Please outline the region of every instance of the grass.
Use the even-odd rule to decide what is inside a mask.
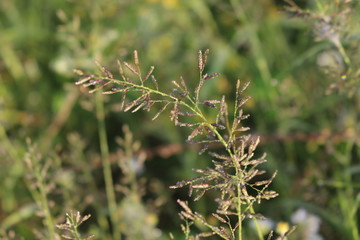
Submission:
[[[210,192],[197,202],[190,201],[187,190],[167,188],[177,182],[198,176],[190,170],[211,167],[209,156],[196,154],[202,149],[182,142],[193,131],[188,128],[175,128],[164,111],[153,123],[151,119],[161,107],[155,107],[150,114],[141,111],[131,114],[119,112],[120,95],[94,97],[85,90],[74,85],[73,67],[94,73],[94,59],[109,67],[111,72],[116,72],[116,59],[131,62],[134,48],[140,52],[143,77],[151,65],[155,66],[154,74],[161,90],[168,93],[174,88],[171,81],[183,75],[189,89],[195,89],[199,81],[196,53],[200,49],[211,49],[206,68],[207,73],[221,72],[215,81],[209,80],[201,89],[200,100],[226,95],[228,104],[235,102],[236,79],[252,83],[245,93],[253,97],[243,106],[244,112],[252,114],[244,123],[251,128],[250,134],[260,136],[258,152],[266,152],[268,162],[260,167],[270,173],[279,172],[269,188],[279,193],[279,197],[256,206],[254,210],[271,220],[272,229],[295,224],[292,220],[298,209],[305,209],[310,219],[320,219],[319,231],[311,232],[306,221],[296,222],[297,228],[287,239],[304,239],[305,233],[319,234],[325,239],[358,239],[359,199],[359,145],[357,119],[358,114],[359,44],[359,7],[356,1],[296,1],[301,8],[292,3],[260,1],[255,5],[250,1],[203,1],[147,0],[131,3],[108,0],[95,4],[84,1],[69,2],[59,1],[45,2],[36,0],[30,5],[22,0],[0,2],[0,81],[5,84],[0,84],[0,200],[0,236],[6,239],[51,238],[62,233],[54,225],[66,222],[66,213],[76,210],[91,217],[79,227],[81,235],[94,234],[96,239],[112,239],[121,232],[121,238],[143,239],[146,235],[151,239],[167,239],[170,231],[175,239],[183,239],[177,212],[182,211],[176,199],[187,200],[193,212],[200,212],[209,223],[214,224],[220,220],[210,214],[217,206],[214,202],[215,192]],[[131,148],[117,145],[116,139],[125,134],[121,127],[127,123],[134,137],[143,144],[134,143]],[[39,159],[38,171],[29,170],[24,160],[29,156],[29,149],[25,139],[30,139]],[[243,228],[244,239],[260,239],[249,221],[244,220]],[[196,221],[191,227],[193,235],[208,231]],[[125,163],[139,165],[133,172],[124,170]],[[204,114],[216,120],[216,114],[205,107]],[[128,93],[129,102],[138,98],[136,94]],[[137,226],[148,226],[145,236]],[[147,157],[142,164],[135,159],[143,159],[145,153]],[[116,221],[120,222],[117,229],[111,226]],[[279,233],[274,232],[273,238],[279,237]],[[229,116],[235,113],[229,107]],[[216,147],[212,151],[222,150]]]
[[[272,175],[269,179],[253,181],[258,176],[263,175],[267,172],[258,169],[259,165],[266,162],[265,155],[255,159],[254,153],[260,139],[255,137],[239,133],[248,131],[249,127],[243,127],[242,120],[248,119],[249,115],[244,114],[241,108],[249,98],[241,95],[248,86],[249,82],[241,86],[239,79],[236,85],[236,97],[234,102],[233,117],[229,116],[229,108],[224,96],[220,100],[215,99],[201,100],[200,93],[204,85],[210,80],[217,77],[218,73],[209,74],[204,72],[209,53],[208,49],[204,53],[200,50],[198,58],[199,82],[192,92],[187,86],[185,81],[181,76],[179,82],[171,81],[176,86],[169,94],[160,90],[156,79],[152,73],[155,67],[151,66],[146,75],[142,75],[137,51],[134,51],[134,65],[117,60],[120,80],[106,67],[96,62],[102,74],[85,74],[82,70],[75,69],[75,73],[79,75],[79,80],[75,83],[89,89],[89,93],[100,92],[105,95],[112,94],[122,94],[121,110],[134,113],[140,110],[150,111],[153,106],[160,105],[160,109],[151,120],[156,120],[167,108],[171,108],[170,119],[176,126],[189,128],[193,130],[187,138],[187,143],[201,144],[200,155],[207,151],[211,145],[221,145],[226,154],[209,151],[208,154],[217,160],[212,160],[214,168],[198,169],[194,170],[203,175],[189,180],[179,181],[176,185],[169,187],[175,189],[189,185],[189,196],[195,191],[195,201],[199,200],[206,192],[214,189],[219,192],[219,196],[213,199],[218,202],[219,206],[213,215],[226,225],[224,227],[219,227],[211,224],[200,214],[191,210],[186,202],[178,199],[178,202],[184,210],[180,212],[181,218],[186,221],[188,227],[182,227],[187,239],[195,239],[200,237],[216,235],[224,239],[243,239],[242,227],[244,219],[249,218],[254,219],[259,239],[263,238],[256,219],[264,219],[262,215],[254,212],[254,203],[260,204],[263,199],[269,200],[279,195],[274,191],[267,189],[277,174]],[[194,236],[190,235],[189,225],[193,225],[195,221],[199,221],[211,231],[207,233],[201,233]],[[205,115],[206,107],[217,111],[216,120],[212,120],[213,117]],[[127,96],[131,92],[139,93],[136,99],[129,102]],[[110,209],[113,205],[115,212],[114,195],[108,195]],[[151,87],[145,83],[150,77],[152,81]],[[236,221],[231,220],[232,215],[238,216]],[[120,224],[112,218],[113,226]],[[131,74],[125,74],[125,67]],[[100,131],[104,130],[103,125],[100,125]],[[97,117],[102,120],[103,113]],[[257,192],[252,195],[248,190]],[[112,182],[108,181],[109,186],[113,186]],[[103,159],[108,159],[108,153]],[[108,172],[103,175],[107,176]]]

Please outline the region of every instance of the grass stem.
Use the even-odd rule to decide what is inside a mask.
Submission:
[[[39,194],[41,207],[44,212],[45,218],[45,224],[48,231],[49,237],[50,240],[55,240],[55,223],[52,216],[49,208],[49,204],[44,184],[43,179],[40,172],[37,171],[36,176],[37,181],[39,185]]]
[[[109,157],[109,152],[107,138],[105,120],[105,113],[103,103],[103,97],[101,93],[97,91],[96,96],[96,112],[98,123],[98,127],[100,146],[101,155],[103,167],[103,171],[107,198],[109,209],[109,213],[110,217],[113,227],[114,232],[113,233],[113,240],[121,240],[121,233],[119,227],[119,223],[115,192],[112,176],[111,165]]]

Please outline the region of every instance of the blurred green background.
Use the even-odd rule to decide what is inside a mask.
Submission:
[[[156,67],[154,73],[161,89],[171,89],[171,81],[182,76],[193,87],[198,81],[197,51],[210,48],[209,62],[206,71],[210,73],[221,72],[220,77],[207,85],[202,94],[205,98],[226,95],[229,102],[233,100],[236,80],[252,82],[245,94],[253,97],[243,109],[252,116],[247,122],[253,134],[262,137],[258,153],[266,152],[268,161],[263,167],[272,172],[279,170],[278,175],[271,187],[280,193],[279,197],[259,206],[258,210],[271,220],[274,228],[282,222],[292,225],[297,223],[292,218],[297,210],[306,210],[312,217],[305,218],[292,239],[312,239],[304,233],[312,233],[308,219],[317,219],[320,225],[316,234],[324,239],[358,239],[360,170],[359,132],[360,108],[359,82],[360,76],[360,9],[358,1],[337,0],[297,1],[298,5],[305,10],[283,8],[291,6],[283,1],[257,0],[126,0],[52,0],[12,1],[0,1],[0,221],[0,238],[27,239],[48,238],[42,214],[36,201],[34,174],[24,163],[29,141],[35,148],[34,158],[39,160],[48,194],[48,204],[55,223],[62,223],[66,212],[72,208],[93,216],[83,227],[81,231],[96,234],[96,239],[111,239],[111,235],[98,139],[99,132],[95,109],[96,97],[75,86],[76,77],[72,71],[73,67],[94,73],[96,60],[112,69],[116,69],[116,59],[132,61],[132,50],[138,50],[141,64],[144,72],[152,65]],[[123,113],[118,111],[121,95],[104,96],[107,136],[119,210],[123,223],[121,227],[125,239],[166,239],[170,231],[178,239],[183,239],[179,226],[177,198],[188,199],[186,190],[171,190],[167,188],[178,181],[196,176],[191,169],[210,165],[209,157],[200,155],[184,141],[191,130],[174,127],[165,113],[155,121],[150,121],[156,112]],[[127,157],[139,158],[139,152],[146,152],[148,156],[143,167],[136,172],[135,180],[130,180],[118,162]],[[123,125],[128,125],[134,139],[141,142],[141,147],[120,147],[118,138],[124,136]],[[212,204],[205,200],[195,204],[194,208],[201,212],[208,212]],[[131,193],[121,188],[133,183],[138,186],[138,193]],[[247,234],[251,240],[251,225]],[[126,149],[134,154],[123,154]]]

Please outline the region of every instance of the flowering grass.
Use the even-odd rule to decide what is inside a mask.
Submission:
[[[268,173],[263,179],[255,177],[252,183],[272,178],[272,173],[278,172],[269,187],[280,195],[259,205],[245,202],[242,214],[246,214],[246,206],[253,205],[255,213],[261,213],[275,232],[270,233],[262,220],[257,223],[245,218],[241,227],[245,239],[267,238],[281,238],[294,225],[298,226],[287,239],[304,239],[309,236],[325,239],[358,239],[359,199],[359,144],[357,120],[359,113],[359,4],[355,0],[261,1],[254,5],[252,1],[186,1],[148,0],[132,2],[107,0],[92,4],[86,1],[33,1],[15,0],[0,3],[0,107],[0,239],[55,239],[66,233],[55,227],[67,223],[67,214],[80,212],[82,216],[92,216],[78,227],[80,237],[94,234],[96,239],[155,239],[184,239],[180,224],[192,236],[211,235],[213,231],[202,224],[217,225],[217,221],[223,223],[226,233],[238,235],[237,216],[224,217],[216,211],[221,201],[214,202],[221,187],[210,189],[197,201],[193,201],[208,183],[191,181],[196,177],[209,180],[206,170],[215,166],[211,160],[230,155],[222,141],[209,144],[208,149],[202,144],[211,134],[206,125],[189,125],[203,121],[201,117],[183,116],[190,98],[199,107],[209,123],[217,123],[223,94],[228,106],[229,123],[240,113],[234,106],[237,96],[237,79],[252,83],[242,95],[252,97],[241,108],[252,116],[240,122],[251,129],[244,134],[261,137],[253,156],[258,159],[265,151],[267,162],[255,168]],[[74,85],[73,67],[88,73],[104,76],[106,72],[96,72],[95,60],[108,67],[111,73],[117,72],[117,58],[132,65],[133,70],[138,71],[133,61],[133,49],[139,49],[143,81],[152,65],[156,66],[144,84],[156,91],[151,75],[155,76],[160,91],[168,95],[150,94],[150,98],[138,99],[143,92],[128,92],[124,108],[129,108],[127,113],[121,113],[122,94],[104,95],[100,92],[89,94],[88,89]],[[211,52],[201,77],[196,51],[210,48]],[[221,124],[214,126],[227,144],[232,125]],[[147,106],[150,100],[161,100],[152,106],[150,113],[144,111],[130,112]],[[208,77],[217,72],[222,73],[214,79],[207,79],[199,89],[199,82],[206,72]],[[126,76],[136,76],[126,65],[122,65]],[[179,76],[183,76],[189,94],[182,95],[186,92]],[[301,215],[315,222],[312,229]],[[176,214],[185,211],[184,222]],[[228,175],[235,176],[237,171],[233,168]],[[247,189],[254,198],[258,192]],[[187,196],[189,188],[193,190],[192,197]],[[166,104],[164,111],[151,121]],[[168,189],[182,184],[184,188]],[[122,82],[121,75],[112,74]],[[256,137],[247,139],[256,143]],[[204,154],[197,155],[204,148]],[[222,125],[227,129],[218,129]]]

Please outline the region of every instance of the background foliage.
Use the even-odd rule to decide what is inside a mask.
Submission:
[[[260,212],[273,220],[274,229],[282,222],[294,224],[292,218],[297,210],[304,209],[321,221],[319,233],[325,239],[358,239],[359,205],[359,122],[360,10],[358,1],[331,0],[297,1],[303,11],[282,1],[210,0],[206,1],[166,0],[119,1],[112,0],[94,1],[71,1],[14,0],[0,2],[0,211],[0,235],[4,238],[47,238],[49,221],[58,224],[64,222],[66,212],[73,209],[92,215],[81,230],[93,234],[99,239],[110,239],[111,228],[109,224],[98,136],[99,132],[95,110],[96,98],[74,86],[73,68],[94,69],[94,58],[111,68],[116,69],[116,59],[129,60],[134,49],[138,49],[143,69],[155,64],[157,80],[163,89],[171,89],[171,81],[182,76],[195,86],[198,77],[196,52],[200,49],[210,48],[208,72],[222,72],[221,76],[203,89],[204,96],[231,95],[238,79],[252,82],[246,93],[253,97],[244,108],[252,116],[247,122],[253,133],[261,137],[261,150],[268,153],[266,166],[271,173],[278,169],[278,175],[271,187],[280,193],[279,197],[261,206]],[[131,114],[118,112],[120,96],[104,97],[107,137],[121,219],[123,223],[120,229],[128,239],[166,239],[170,231],[181,239],[176,198],[187,199],[187,193],[182,190],[168,190],[169,186],[182,179],[187,179],[195,176],[191,169],[205,166],[210,162],[183,142],[190,130],[174,127],[165,114],[153,123],[152,116],[142,112]],[[196,203],[195,208],[205,212],[212,204],[206,200]],[[53,219],[44,221],[44,205],[48,206]],[[136,164],[146,161],[129,171],[123,161]],[[300,236],[301,227],[293,239],[311,239]],[[47,198],[42,198],[41,185]],[[303,224],[306,233],[312,232]],[[249,223],[249,239],[251,234],[251,227]]]

